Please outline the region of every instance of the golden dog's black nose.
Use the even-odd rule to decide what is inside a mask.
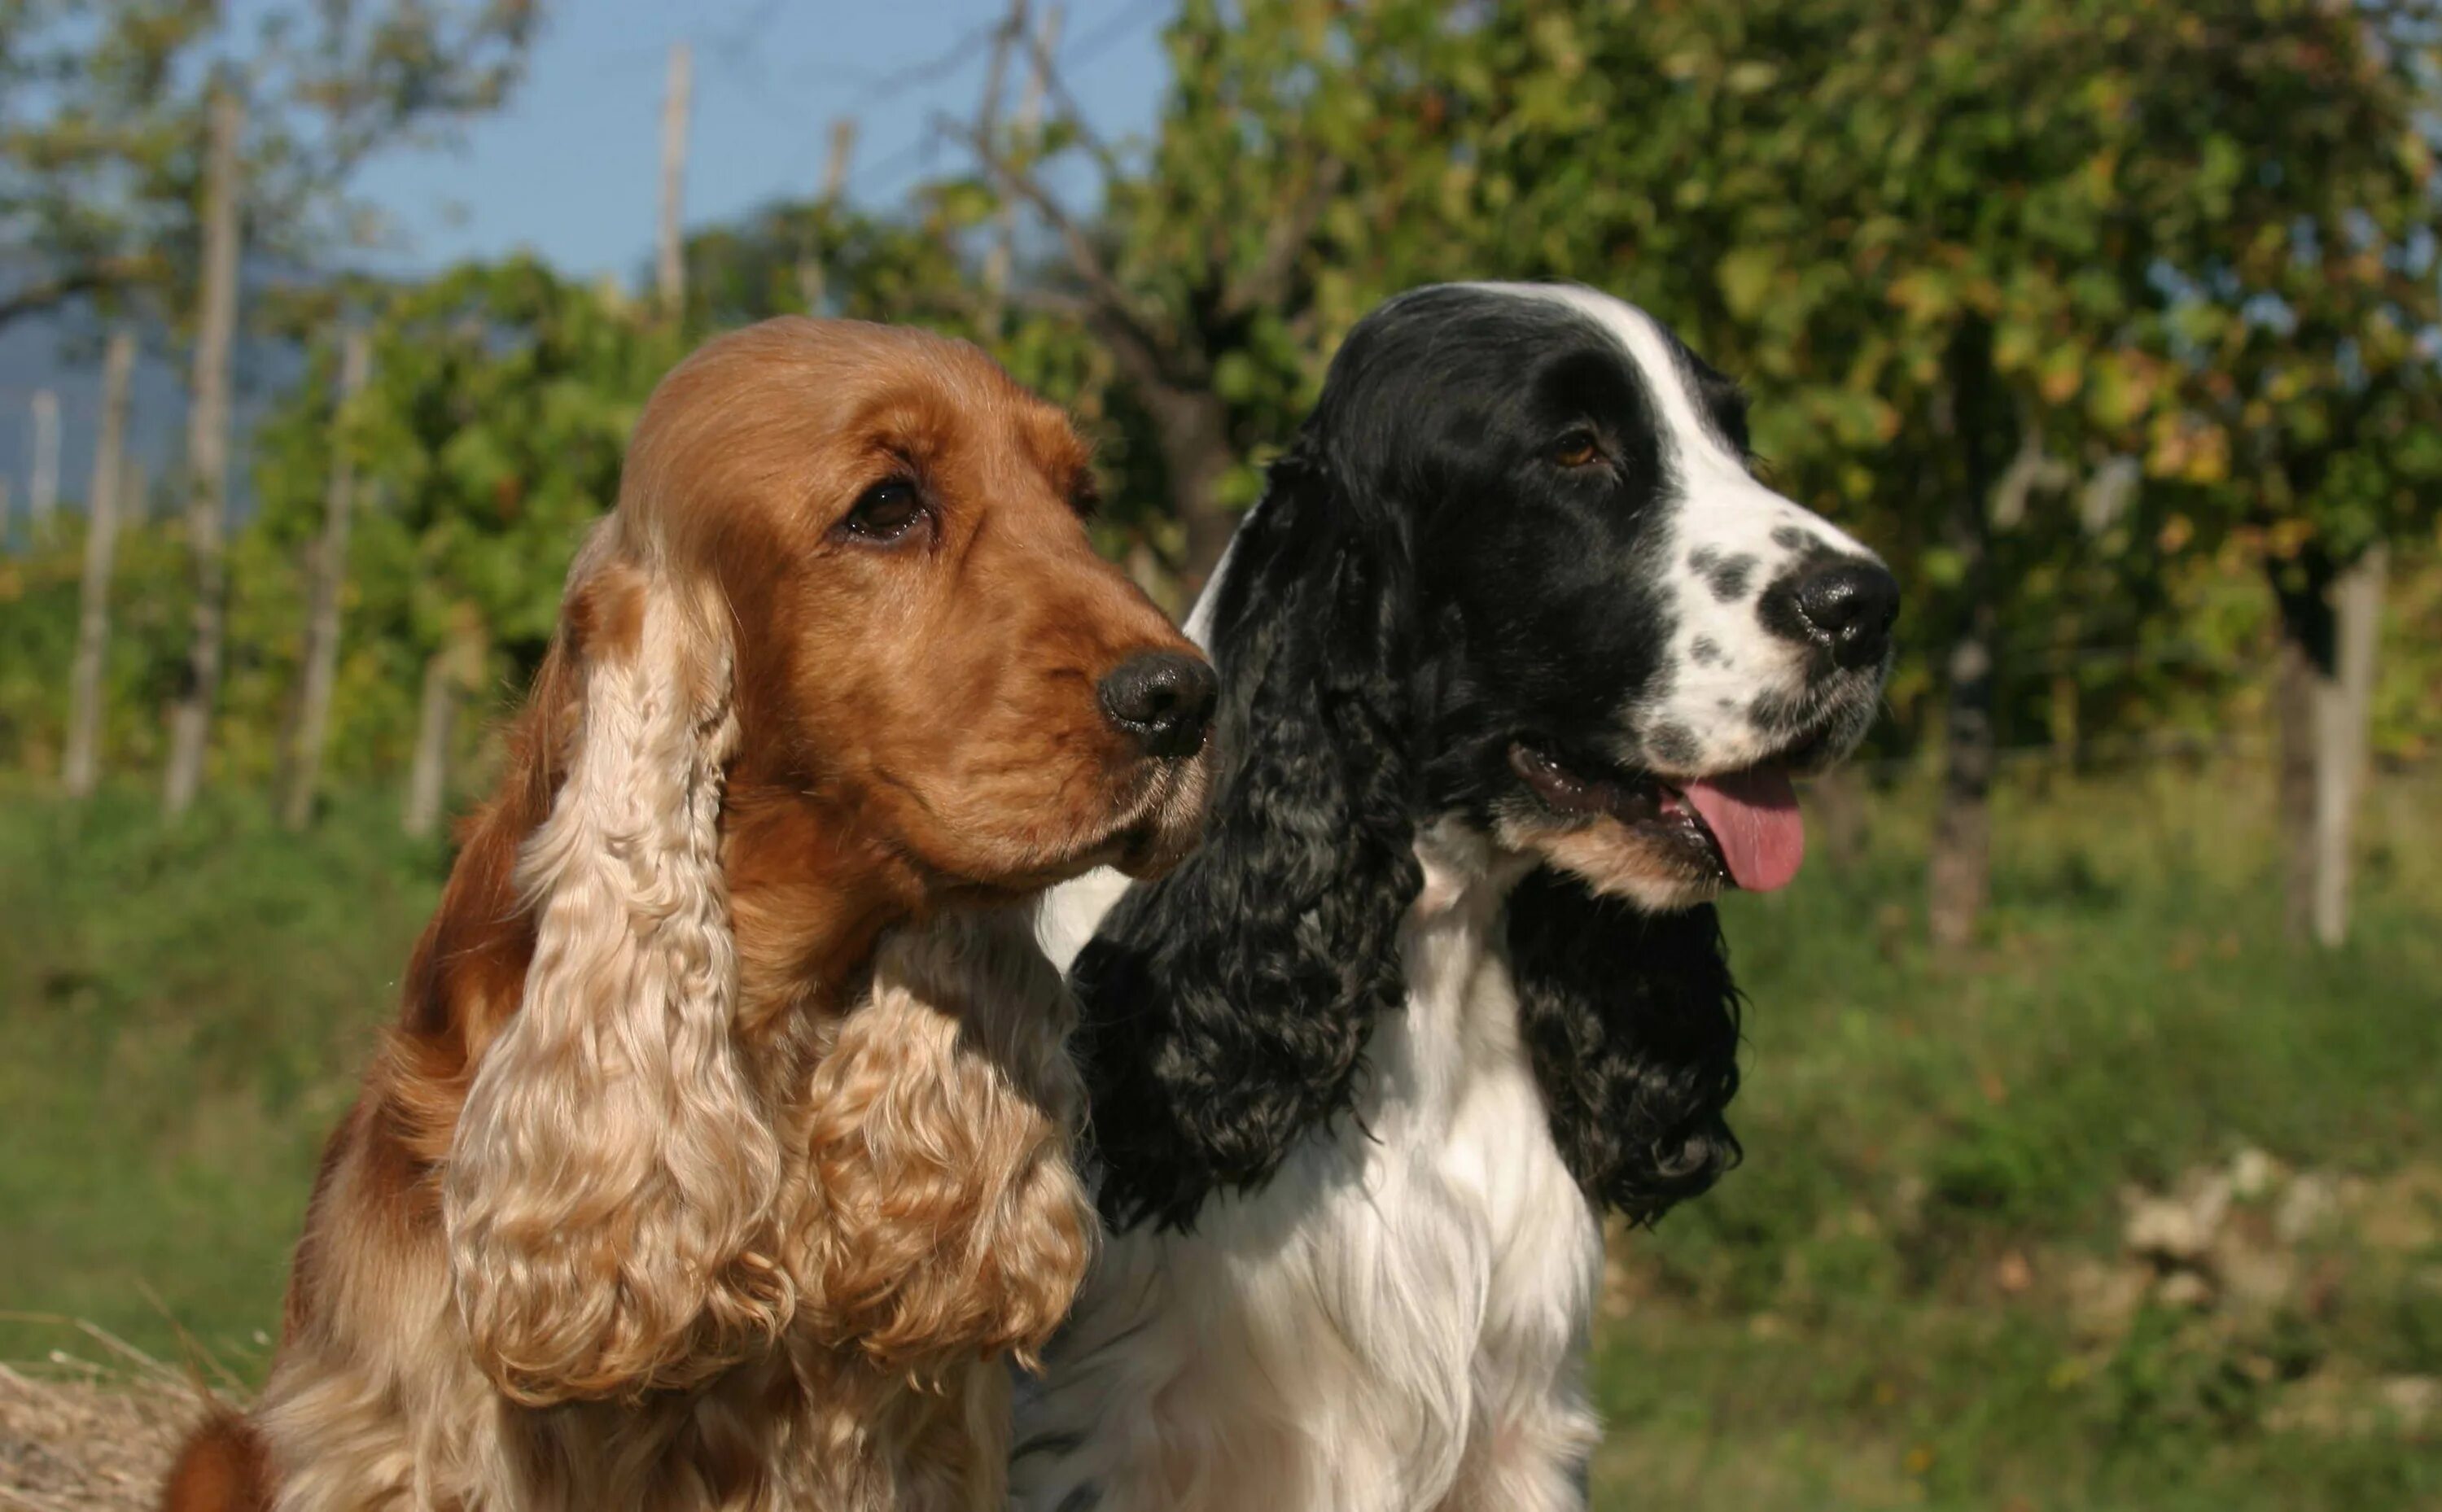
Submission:
[[[1137,740],[1148,756],[1167,758],[1190,756],[1201,748],[1216,695],[1216,677],[1208,663],[1195,656],[1165,651],[1133,655],[1099,682],[1098,699],[1109,723]]]

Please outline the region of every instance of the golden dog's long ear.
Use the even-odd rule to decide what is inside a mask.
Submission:
[[[453,1139],[442,1193],[457,1302],[473,1351],[501,1390],[529,1404],[604,1396],[699,1380],[783,1326],[793,1303],[790,1283],[769,1257],[772,1206],[782,1176],[777,1138],[736,1042],[737,965],[718,833],[724,765],[737,740],[727,635],[717,595],[621,552],[615,518],[589,544],[572,576],[553,674],[538,686],[569,690],[574,708],[535,712],[563,721],[565,772],[549,814],[520,850],[518,883],[537,920],[537,940],[519,1010],[482,1053]]]

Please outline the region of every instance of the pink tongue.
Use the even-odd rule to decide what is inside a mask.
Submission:
[[[1776,768],[1765,768],[1716,779],[1689,782],[1682,791],[1717,840],[1733,880],[1743,889],[1759,893],[1788,885],[1799,869],[1804,850],[1804,829],[1794,789],[1786,774]]]

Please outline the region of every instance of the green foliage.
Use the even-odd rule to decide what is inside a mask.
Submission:
[[[467,266],[395,294],[374,320],[372,382],[344,414],[333,414],[330,352],[319,351],[310,378],[258,434],[255,451],[260,513],[236,549],[230,724],[242,731],[274,727],[296,682],[302,645],[305,549],[319,530],[334,446],[351,448],[361,500],[342,611],[341,657],[333,710],[333,770],[359,774],[401,765],[412,738],[423,665],[446,648],[481,650],[479,687],[500,701],[521,689],[548,642],[567,565],[587,529],[614,502],[625,439],[651,386],[683,351],[681,337],[610,291],[567,282],[531,260]],[[270,756],[267,744],[239,766],[258,773]]]
[[[1752,388],[1757,444],[1780,485],[1875,541],[1910,583],[1907,662],[1893,690],[1906,724],[1973,597],[2000,583],[2003,649],[2074,665],[2075,647],[2096,640],[2162,666],[2192,638],[2178,585],[2232,537],[2259,560],[2320,541],[2342,559],[2378,535],[2419,534],[2433,516],[2436,393],[2414,337],[2440,315],[2430,263],[2435,217],[2421,114],[2433,72],[2433,8],[2420,3],[2355,7],[2241,0],[2204,7],[2114,0],[2020,0],[1919,10],[1843,0],[1748,0],[1592,9],[1535,2],[1494,8],[1482,35],[1493,121],[1475,169],[1484,266],[1580,279],[1645,302]],[[2023,519],[1999,519],[1992,570],[1972,581],[1941,537],[1952,499],[1988,489],[2023,437],[2083,480],[2114,453],[2142,458],[2150,477],[2129,515],[2096,521],[2073,487],[2037,489]],[[2029,678],[2003,726],[2041,727],[2063,692]],[[2140,686],[2140,699],[2178,695],[2181,668]]]
[[[10,244],[48,264],[11,270],[31,287],[11,290],[9,310],[44,307],[78,285],[114,282],[158,269],[158,250],[184,224],[187,203],[181,159],[201,134],[195,100],[171,87],[180,65],[204,44],[212,27],[214,7],[195,0],[11,0],[0,5],[0,223]]]

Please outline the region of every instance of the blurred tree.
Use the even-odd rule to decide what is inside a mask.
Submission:
[[[520,70],[537,12],[534,1],[306,0],[258,8],[240,29],[218,6],[197,0],[22,0],[0,6],[0,222],[21,263],[0,272],[0,323],[82,297],[145,293],[195,319],[195,380],[189,435],[189,534],[195,575],[190,669],[174,707],[164,807],[182,812],[201,785],[223,665],[223,523],[229,371],[242,243],[260,265],[307,266],[334,246],[376,239],[380,230],[347,195],[349,177],[369,154],[496,104]]]
[[[1106,349],[1157,457],[1168,530],[1149,537],[1188,597],[1211,569],[1259,485],[1255,462],[1285,437],[1320,385],[1320,366],[1340,334],[1384,294],[1462,264],[1468,238],[1449,232],[1442,183],[1452,168],[1450,122],[1472,45],[1466,8],[1444,0],[1381,0],[1359,6],[1322,0],[1188,0],[1165,39],[1175,78],[1149,150],[1134,155],[1102,139],[1086,124],[1047,55],[1037,54],[1051,111],[1041,131],[996,136],[959,130],[982,169],[971,190],[978,215],[1011,198],[1039,215],[1057,248],[1056,263],[1011,288],[1015,306],[1084,324]],[[1076,210],[1050,188],[1050,164],[1073,157],[1091,165],[1103,197],[1099,217]]]
[[[2155,469],[2196,483],[2200,535],[2240,530],[2261,553],[2280,611],[2278,717],[2288,930],[2332,947],[2347,936],[2348,864],[2376,681],[2375,655],[2390,540],[2425,535],[2435,519],[2442,474],[2442,392],[2433,364],[2442,311],[2436,289],[2433,90],[2442,75],[2442,7],[2426,0],[2388,0],[2347,7],[2270,7],[2255,27],[2228,28],[2179,101],[2223,167],[2227,210],[2177,265],[2181,295],[2164,319],[2179,405],[2155,417]],[[2235,125],[2219,119],[2210,101],[2239,96],[2251,102]]]
[[[0,238],[12,251],[0,281],[0,324],[86,296],[131,290],[176,291],[191,275],[210,81],[215,64],[236,64],[252,109],[245,172],[260,225],[257,252],[288,264],[314,263],[334,245],[367,242],[384,234],[378,218],[346,193],[352,174],[368,155],[403,140],[423,140],[499,103],[519,76],[540,10],[535,0],[279,0],[247,8],[242,23],[211,0],[7,0],[0,4]]]
[[[263,508],[245,549],[244,638],[261,649],[244,701],[256,723],[301,676],[304,586],[299,564],[325,531],[336,446],[352,446],[360,498],[341,610],[347,624],[330,694],[333,761],[358,773],[425,753],[412,815],[437,814],[454,751],[458,704],[483,687],[522,687],[549,639],[566,565],[588,526],[614,502],[626,434],[652,384],[683,351],[686,337],[616,292],[566,282],[525,259],[458,268],[423,286],[396,290],[371,324],[370,381],[335,426],[335,352],[319,351],[311,381],[262,428],[254,471]]]
[[[196,104],[172,87],[176,70],[211,31],[215,8],[203,0],[112,4],[95,0],[14,0],[0,7],[0,227],[15,253],[0,301],[0,325],[74,298],[160,275],[169,230],[186,212],[186,201],[167,168],[199,136]]]
[[[1759,390],[1758,446],[1792,490],[1886,547],[1911,585],[1912,642],[1940,695],[1944,774],[1928,915],[1940,941],[1963,943],[1983,903],[2000,657],[2052,607],[2025,596],[2034,566],[2092,554],[2073,483],[2127,452],[2158,477],[2221,482],[2240,427],[2277,456],[2333,430],[2319,412],[2336,401],[2396,404],[2421,392],[2403,337],[2433,325],[2431,272],[2419,282],[2409,251],[2432,243],[2428,168],[2415,113],[2430,70],[2431,6],[2233,0],[2200,7],[2160,0],[1984,0],[1931,14],[1855,0],[1757,0],[1732,7],[1669,2],[1600,12],[1534,1],[1493,10],[1483,34],[1503,119],[1479,170],[1488,223],[1508,231],[1499,265],[1586,278],[1647,302]],[[2328,383],[2246,378],[2278,353]],[[2234,377],[2259,403],[2240,415],[2201,401]],[[2092,573],[2052,573],[2052,587],[2092,587]],[[2259,497],[2252,510],[2303,518]]]

